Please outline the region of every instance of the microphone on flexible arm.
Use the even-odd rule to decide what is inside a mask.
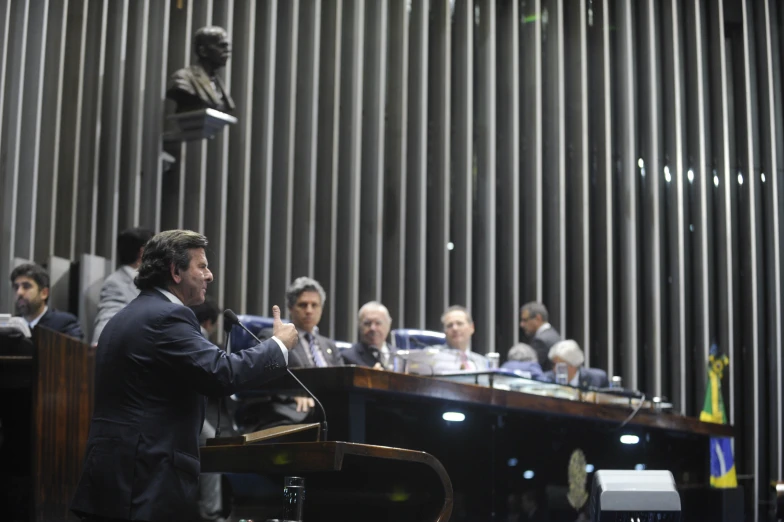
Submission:
[[[327,441],[328,427],[326,413],[324,407],[315,395],[294,375],[287,366],[286,370],[289,374],[308,394],[320,408],[323,420],[322,425],[322,431],[320,437],[320,441]],[[224,328],[230,328],[235,325],[239,326],[258,342],[263,342],[255,335],[243,324],[239,320],[236,314],[231,309],[227,309],[223,311],[224,321]]]
[[[217,424],[215,431],[215,438],[219,438],[221,431],[221,416],[223,405],[223,397],[219,397],[218,403]],[[225,352],[230,354],[229,347],[229,340],[230,334],[233,324],[226,320],[225,319],[223,327],[226,335],[224,350]],[[236,318],[236,315],[233,316]]]

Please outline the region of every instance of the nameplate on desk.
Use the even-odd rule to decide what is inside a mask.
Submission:
[[[321,426],[318,422],[308,424],[299,424],[280,426],[232,437],[211,438],[206,440],[206,446],[241,445],[275,442],[310,442],[319,440]]]

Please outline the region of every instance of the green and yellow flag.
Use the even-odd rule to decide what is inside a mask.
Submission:
[[[717,347],[713,345],[710,351],[708,371],[708,381],[703,410],[700,415],[700,421],[727,424],[727,419],[721,389],[721,380],[724,368],[728,366],[729,360],[726,355],[719,356]],[[737,482],[731,438],[710,438],[711,466],[711,473],[710,482],[712,487],[721,488],[732,488],[737,487]]]

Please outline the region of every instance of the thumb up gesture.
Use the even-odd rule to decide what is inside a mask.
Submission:
[[[290,350],[295,346],[298,340],[298,333],[295,326],[292,324],[285,324],[281,321],[280,314],[280,308],[275,304],[272,309],[273,317],[273,335],[276,337]]]

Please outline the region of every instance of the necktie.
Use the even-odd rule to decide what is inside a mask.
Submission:
[[[315,342],[315,337],[311,333],[307,333],[306,338],[309,344],[310,352],[316,367],[327,367],[328,365],[325,359],[318,346]]]
[[[374,358],[382,367],[386,369],[386,366],[382,352],[377,348],[373,346],[370,346],[369,349]]]
[[[463,370],[472,370],[471,365],[467,355],[467,352],[465,351],[460,350],[460,369]]]

